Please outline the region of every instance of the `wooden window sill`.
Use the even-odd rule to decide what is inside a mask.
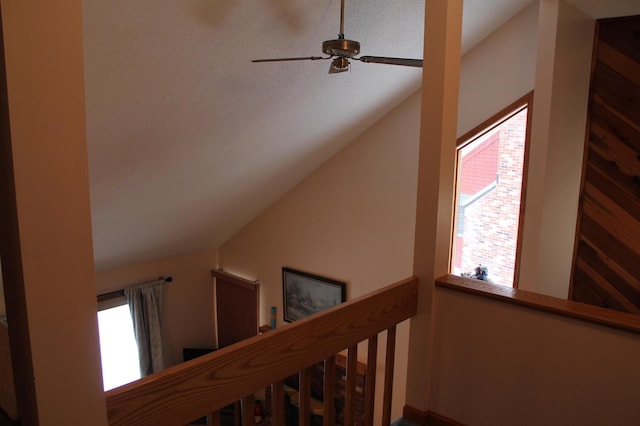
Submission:
[[[640,334],[640,315],[627,313],[545,295],[493,284],[484,281],[451,275],[446,275],[436,280],[436,286],[443,288],[459,291],[543,311],[551,312],[557,314],[633,332]]]

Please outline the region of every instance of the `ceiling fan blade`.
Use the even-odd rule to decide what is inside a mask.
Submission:
[[[313,60],[322,60],[331,59],[331,57],[325,57],[311,56],[309,57],[295,57],[281,58],[259,59],[252,60],[251,62],[257,63],[270,62],[279,62],[290,61]]]
[[[374,63],[396,65],[414,67],[423,67],[423,60],[421,59],[395,58],[374,56],[362,56],[358,58],[354,58],[366,63]]]

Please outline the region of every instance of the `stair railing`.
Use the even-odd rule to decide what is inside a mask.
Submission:
[[[208,414],[212,424],[219,424],[219,410],[241,399],[243,424],[253,424],[253,394],[270,385],[272,396],[272,425],[284,425],[285,398],[283,380],[300,371],[299,408],[299,425],[309,425],[311,416],[310,399],[310,368],[319,362],[325,361],[325,395],[334,395],[331,370],[335,365],[334,356],[346,349],[347,353],[344,424],[373,424],[376,361],[378,333],[387,332],[382,425],[390,424],[396,325],[416,314],[417,306],[418,278],[411,277],[335,307],[212,353],[178,365],[106,393],[107,411],[110,425],[136,426],[149,425],[184,425],[197,418]],[[357,344],[368,339],[367,384],[365,391],[365,407],[363,419],[354,420],[355,375],[357,360]],[[325,403],[323,417],[325,426],[334,424],[333,405]]]

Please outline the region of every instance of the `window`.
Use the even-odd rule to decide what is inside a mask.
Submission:
[[[138,356],[138,350],[134,334],[132,320],[128,305],[126,303],[103,309],[98,311],[98,319],[104,391],[106,391],[141,378]]]
[[[476,278],[507,286],[516,286],[519,232],[521,216],[528,137],[529,107],[531,96],[528,95],[458,141],[454,236],[450,270],[454,274]]]

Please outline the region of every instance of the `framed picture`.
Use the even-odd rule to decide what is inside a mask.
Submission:
[[[346,301],[346,283],[284,267],[282,268],[283,278],[283,286],[284,310],[283,308],[284,321],[291,322],[332,307]]]

